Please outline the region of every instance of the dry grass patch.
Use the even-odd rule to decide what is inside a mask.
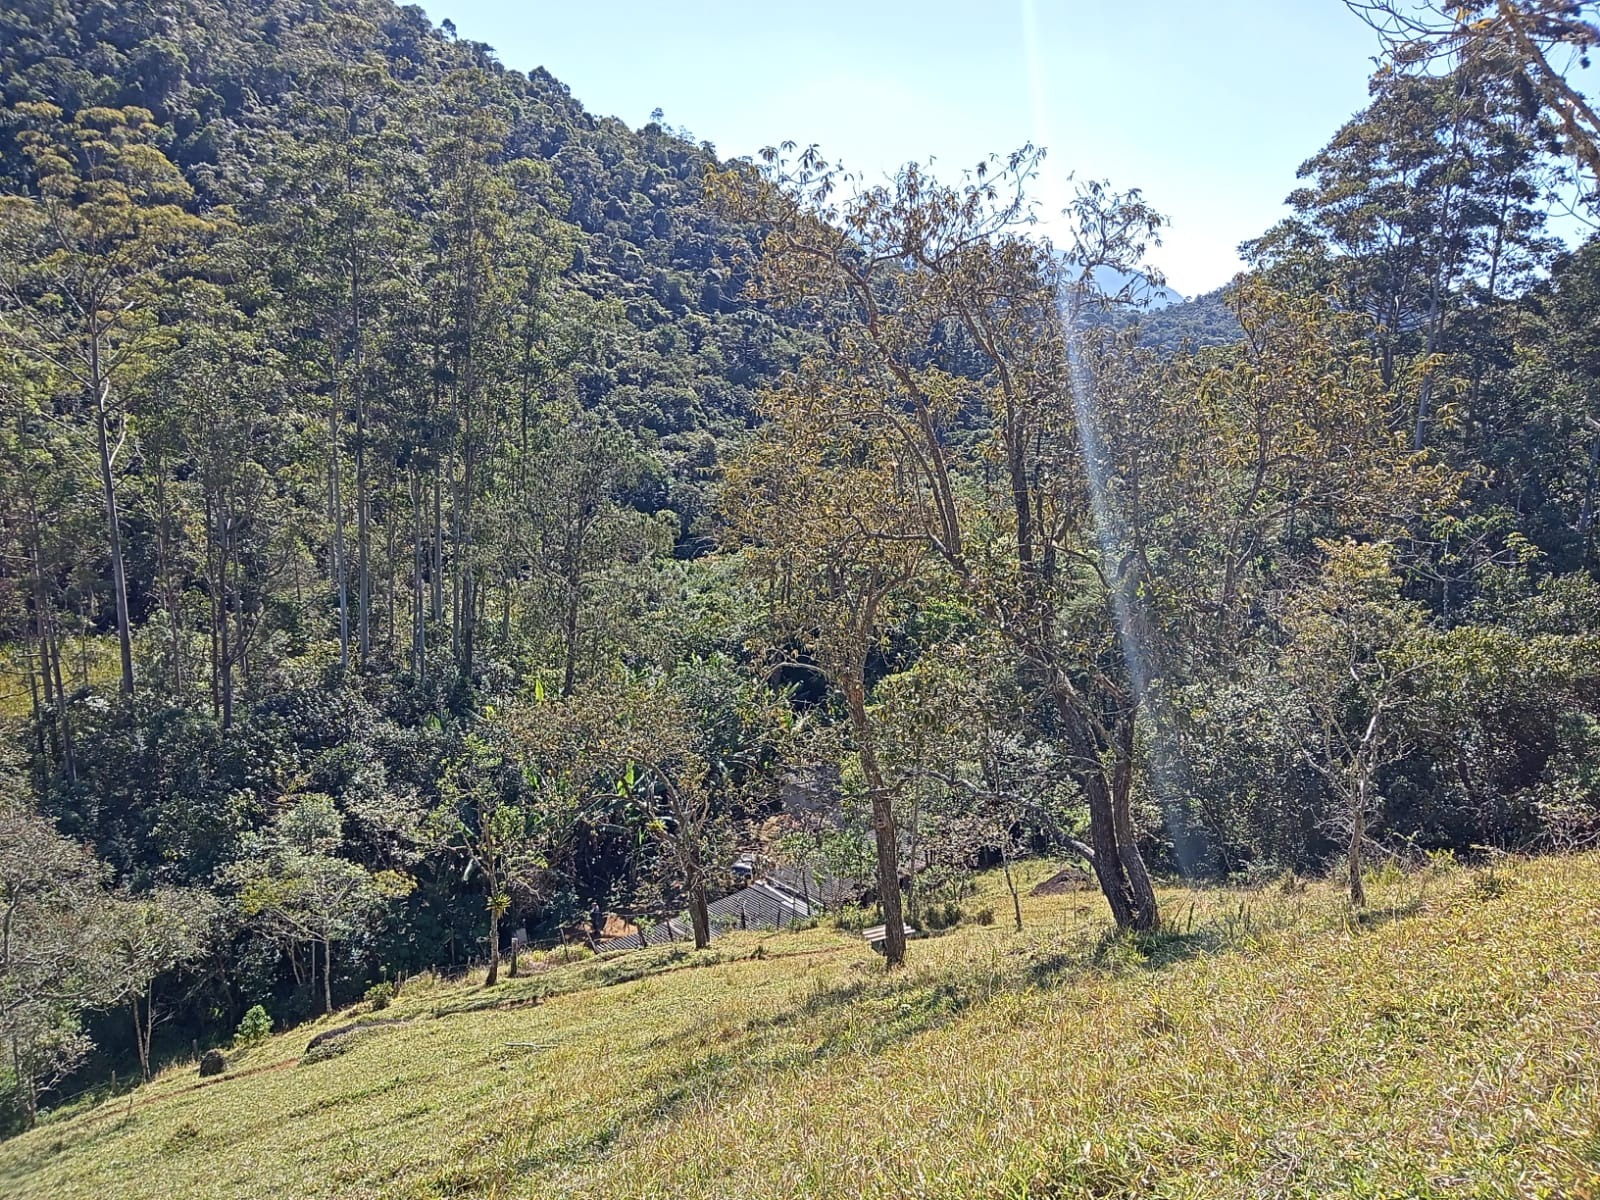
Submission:
[[[998,920],[912,943],[909,968],[889,978],[858,937],[831,929],[729,937],[704,954],[673,946],[555,966],[496,988],[414,979],[382,1016],[406,1021],[368,1034],[326,1061],[295,1065],[308,1039],[350,1014],[275,1037],[213,1086],[197,1088],[193,1069],[172,1070],[133,1097],[62,1117],[0,1148],[0,1195],[26,1197],[595,1196],[1572,1197],[1600,1195],[1600,856],[1513,864],[1487,885],[1473,871],[1436,872],[1380,882],[1371,914],[1354,919],[1333,888],[1169,891],[1170,932],[1139,943],[1110,935],[1094,896],[1026,897],[1024,932],[1011,930],[1009,897],[995,878],[966,909],[993,906]]]

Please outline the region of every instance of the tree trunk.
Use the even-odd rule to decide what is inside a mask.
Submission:
[[[459,629],[459,675],[464,686],[470,687],[473,679],[478,598],[477,583],[475,508],[479,452],[474,418],[476,401],[475,364],[470,338],[471,326],[470,309],[467,324],[469,340],[465,351],[461,393],[462,427],[462,478],[458,496],[456,551],[458,556],[457,574],[461,581],[457,618]]]
[[[905,953],[904,919],[898,867],[898,843],[892,805],[892,794],[884,782],[872,742],[865,712],[863,680],[858,670],[854,679],[846,680],[844,690],[862,768],[870,792],[877,857],[877,884],[880,908],[886,926],[884,948],[887,965],[892,968],[903,964]]]
[[[460,675],[463,685],[470,686],[473,679],[475,655],[475,635],[477,619],[477,608],[479,600],[475,570],[469,565],[464,570],[460,614],[461,627],[460,652]]]
[[[18,1036],[13,1034],[11,1045],[13,1060],[13,1074],[16,1091],[22,1107],[25,1129],[31,1129],[35,1126],[37,1118],[37,1095],[33,1078],[25,1069],[23,1064]]]
[[[40,671],[45,701],[54,707],[60,740],[63,770],[69,782],[75,782],[76,776],[71,723],[60,668],[59,642],[55,634],[54,610],[51,605],[45,579],[41,545],[40,516],[30,497],[30,558],[33,570],[35,621],[40,647]]]
[[[118,633],[121,668],[121,692],[125,698],[134,696],[135,684],[131,647],[131,622],[113,473],[113,466],[108,427],[109,381],[101,377],[99,357],[99,339],[96,335],[91,341],[91,374],[94,380],[94,402],[99,464]]]
[[[485,982],[486,988],[497,985],[500,960],[499,933],[498,935],[499,913],[491,900],[489,911],[488,934],[489,966]]]
[[[145,997],[145,1019],[143,1040],[144,1046],[144,1065],[145,1079],[148,1083],[151,1076],[150,1063],[150,1056],[153,1037],[154,1011],[154,983],[153,980]]]
[[[1104,774],[1097,769],[1091,768],[1079,774],[1078,779],[1088,804],[1090,829],[1091,865],[1118,929],[1124,930],[1136,928],[1135,908],[1123,873],[1112,813],[1112,804]]]
[[[1138,846],[1137,835],[1131,816],[1131,795],[1134,748],[1133,744],[1134,718],[1131,714],[1119,722],[1116,732],[1116,756],[1111,775],[1111,792],[1113,821],[1123,873],[1127,881],[1135,912],[1135,928],[1141,931],[1153,931],[1159,927],[1159,912],[1150,877]]]
[[[1149,877],[1141,856],[1132,822],[1130,798],[1132,771],[1133,717],[1122,718],[1112,735],[1114,759],[1109,776],[1103,764],[1101,748],[1069,694],[1054,688],[1058,712],[1066,731],[1072,758],[1080,765],[1072,771],[1084,793],[1089,808],[1091,863],[1118,930],[1151,931],[1159,927],[1159,912]]]
[[[709,947],[711,940],[711,934],[706,887],[704,878],[695,878],[689,890],[689,909],[696,950],[703,950]]]
[[[443,571],[443,549],[442,484],[440,472],[436,467],[432,484],[432,524],[431,551],[432,561],[430,575],[430,618],[436,622],[442,621],[444,612]]]
[[[370,504],[366,446],[367,428],[360,300],[360,275],[352,253],[350,279],[350,315],[352,338],[352,393],[354,401],[356,425],[354,446],[357,522],[357,637],[360,669],[368,669],[371,651]]]
[[[1018,889],[1015,883],[1011,867],[1010,854],[1002,848],[1002,861],[1005,880],[1011,895],[1013,902],[1015,926],[1017,932],[1021,932],[1023,928],[1023,919]]]
[[[561,695],[569,698],[574,692],[579,628],[581,583],[578,578],[579,571],[575,562],[567,578],[567,594],[563,622],[564,665]]]
[[[1362,876],[1363,872],[1362,854],[1364,839],[1364,800],[1357,800],[1358,807],[1361,811],[1353,815],[1352,824],[1348,848],[1350,901],[1353,907],[1360,908],[1365,906],[1366,900]],[[1357,795],[1365,793],[1366,785],[1364,780]]]
[[[341,480],[342,469],[339,442],[339,401],[336,389],[329,416],[330,459],[329,464],[329,497],[330,517],[333,527],[333,573],[337,591],[339,620],[340,665],[341,671],[348,671],[350,650],[348,581],[345,558],[344,521]]]
[[[224,729],[231,728],[233,711],[233,663],[235,651],[231,643],[228,616],[228,585],[227,578],[229,553],[225,541],[220,562],[218,583],[217,620],[219,656],[218,673],[220,684],[220,701],[221,723]]]
[[[418,469],[413,464],[410,474],[410,486],[413,514],[413,576],[412,599],[412,643],[411,652],[413,677],[419,682],[423,679],[425,670],[426,620],[424,593],[424,547],[421,487]]]
[[[131,1006],[136,1039],[136,1047],[141,1067],[143,1081],[147,1083],[151,1080],[150,1059],[150,1028],[141,1016],[139,998],[136,993],[131,999]],[[146,1000],[147,1009],[151,1001]]]
[[[384,653],[388,662],[392,664],[396,656],[398,579],[399,571],[396,549],[398,521],[391,505],[384,524],[385,552],[387,575],[383,600],[384,604],[385,639]],[[385,479],[387,493],[392,497],[396,487],[397,480],[392,474]]]
[[[330,1014],[332,1010],[331,997],[331,938],[323,938],[323,988],[324,1014]]]
[[[69,782],[76,782],[74,738],[70,712],[67,703],[62,670],[62,655],[61,638],[55,612],[51,610],[47,612],[51,652],[51,664],[60,716],[64,766]]]
[[[173,520],[167,489],[168,472],[164,463],[159,463],[153,472],[158,511],[157,532],[157,563],[163,607],[167,617],[171,662],[173,694],[181,697],[184,682],[182,656],[181,613],[181,584],[174,579],[173,557],[174,553]]]
[[[1352,804],[1350,837],[1348,850],[1350,899],[1353,907],[1363,907],[1366,901],[1362,873],[1362,857],[1371,797],[1372,783],[1375,772],[1383,726],[1383,712],[1381,706],[1370,719],[1355,756],[1356,780],[1351,796]]]

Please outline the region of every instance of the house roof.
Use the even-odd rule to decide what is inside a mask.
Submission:
[[[708,904],[712,937],[732,929],[769,929],[790,927],[811,917],[820,907],[773,880],[762,879]],[[692,926],[686,918],[675,917],[643,931],[643,945],[658,945],[693,938]],[[636,931],[626,936],[603,939],[597,946],[601,951],[640,947],[640,934]]]

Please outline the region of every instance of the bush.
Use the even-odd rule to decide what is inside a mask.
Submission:
[[[843,932],[859,932],[868,926],[869,922],[865,919],[866,915],[859,906],[847,906],[838,910],[834,915],[833,919],[836,928]]]
[[[1442,877],[1453,873],[1459,869],[1460,865],[1453,851],[1446,849],[1428,851],[1426,855],[1426,873],[1432,876]]]
[[[952,901],[948,901],[941,904],[929,904],[923,915],[923,922],[930,931],[938,931],[954,927],[960,924],[964,916],[963,912],[959,905]]]
[[[358,1039],[353,1034],[308,1048],[299,1061],[298,1066],[310,1066],[339,1056],[349,1051]]]
[[[1376,870],[1367,872],[1367,878],[1378,885],[1393,885],[1404,881],[1406,873],[1399,859],[1392,857],[1382,863]]]
[[[990,926],[994,924],[995,918],[993,907],[986,906],[977,911],[974,918],[977,924],[984,926]]]
[[[579,962],[592,957],[594,952],[586,946],[575,943],[571,943],[554,947],[545,953],[542,962],[555,965]]]
[[[265,1041],[271,1035],[273,1024],[271,1018],[262,1005],[256,1004],[248,1010],[239,1024],[234,1037],[235,1045],[242,1048],[258,1045]]]
[[[364,999],[370,1003],[373,1011],[380,1011],[388,1007],[397,994],[397,990],[392,982],[382,981],[368,988],[364,994]]]

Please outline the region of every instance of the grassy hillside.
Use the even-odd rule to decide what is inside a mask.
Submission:
[[[1000,919],[913,944],[909,970],[889,979],[856,937],[831,928],[729,939],[702,955],[669,948],[557,967],[493,990],[417,979],[383,1016],[407,1019],[342,1040],[343,1053],[297,1062],[316,1026],[301,1027],[238,1059],[229,1077],[201,1084],[192,1065],[172,1069],[134,1095],[59,1116],[0,1148],[0,1193],[10,1197],[193,1197],[674,1196],[1585,1197],[1600,1191],[1600,855],[1510,864],[1491,871],[1437,870],[1379,881],[1372,913],[1355,922],[1330,887],[1168,893],[1173,931],[1141,946],[1108,938],[1096,896],[1029,899],[1026,931],[1016,935],[996,880],[967,910],[992,904]]]

